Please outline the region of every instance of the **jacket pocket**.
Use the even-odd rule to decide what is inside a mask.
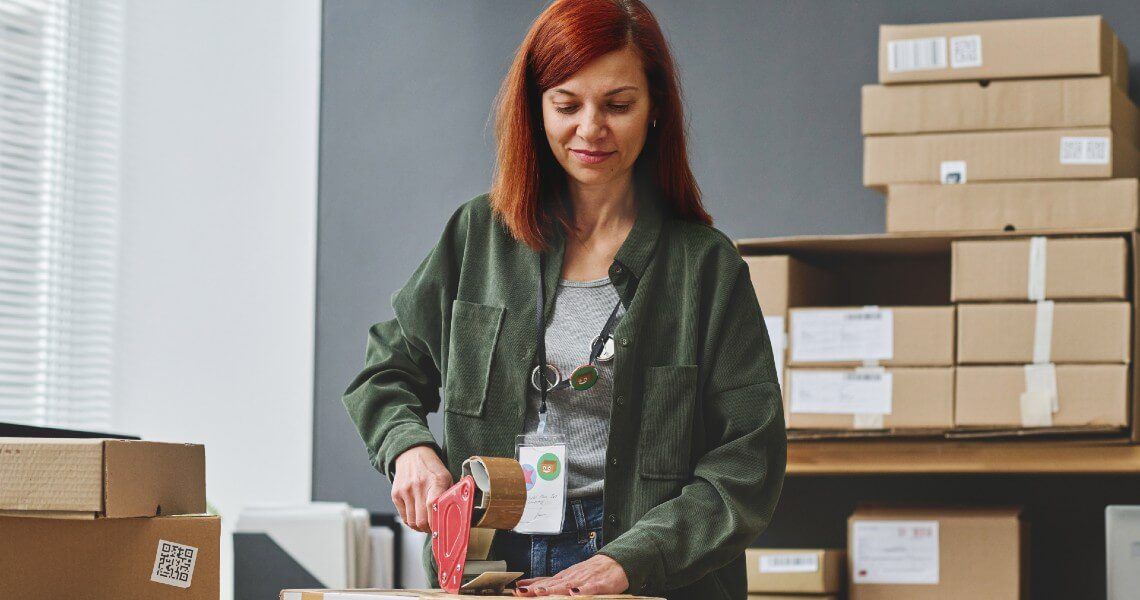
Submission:
[[[445,386],[445,410],[452,413],[480,418],[484,410],[494,352],[502,322],[503,308],[458,300],[453,302]]]
[[[691,475],[690,463],[691,455],[693,418],[696,404],[697,365],[675,365],[651,367],[646,370],[645,393],[643,400],[643,423],[639,443],[639,475],[649,479],[688,479]]]

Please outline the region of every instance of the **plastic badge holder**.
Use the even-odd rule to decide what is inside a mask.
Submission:
[[[513,531],[526,534],[561,534],[565,514],[566,500],[566,462],[567,446],[565,438],[561,434],[531,433],[516,436],[515,457],[522,467],[527,491],[527,502],[518,524]]]

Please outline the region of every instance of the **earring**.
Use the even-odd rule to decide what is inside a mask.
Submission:
[[[652,123],[652,127],[656,128],[656,119],[654,119]]]

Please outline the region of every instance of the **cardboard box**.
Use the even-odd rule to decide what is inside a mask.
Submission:
[[[871,136],[864,138],[864,159],[863,182],[866,187],[883,189],[886,185],[904,183],[959,183],[993,181],[1114,178],[1140,175],[1140,155],[1130,141],[1106,128],[1070,128],[1063,129],[1021,130],[886,136]]]
[[[1072,17],[1023,19],[905,25],[881,25],[879,37],[879,82],[888,83],[1107,75],[1118,73],[1120,59],[1116,36],[1101,16]],[[1126,90],[1127,80],[1118,85]]]
[[[1129,363],[1131,348],[1131,306],[1126,302],[1058,302],[1047,301],[1036,303],[996,304],[961,304],[958,308],[958,364],[1021,364],[1035,362],[1074,363]]]
[[[1029,129],[1059,129],[1092,127],[1109,128],[1135,145],[1140,138],[1140,123],[1135,106],[1124,90],[1114,85],[1109,77],[995,81],[984,85],[978,82],[957,82],[916,85],[865,85],[862,89],[862,131],[864,135],[902,134]]]
[[[858,366],[873,362],[885,366],[948,366],[954,364],[954,306],[895,306],[887,307],[869,306],[834,308],[798,308],[790,310],[789,339],[789,366]]]
[[[1049,181],[974,183],[963,185],[923,184],[896,184],[887,187],[886,226],[887,232],[990,232],[1013,231],[1029,232],[1051,230],[1126,231],[1140,226],[1140,210],[1138,206],[1138,188],[1136,179],[1112,179],[1106,180]]]
[[[1130,67],[1129,56],[1126,45],[1116,36],[1114,47],[1113,66],[1112,77],[1119,87],[1126,92],[1129,90],[1129,75]]]
[[[279,600],[403,600],[412,599],[416,600],[453,599],[461,596],[448,594],[439,589],[360,589],[342,590],[320,589],[287,589],[280,592]],[[662,600],[654,597],[625,594],[614,594],[612,595],[595,595],[587,597],[607,600]],[[497,599],[518,597],[510,594],[503,595],[472,595],[473,598],[484,598]]]
[[[129,598],[145,598],[149,600],[218,600],[220,591],[219,574],[220,518],[205,515],[144,518],[84,520],[17,517],[0,517],[0,564],[4,567],[0,581],[0,598],[73,598],[117,600]]]
[[[1125,365],[1073,365],[962,366],[957,368],[955,411],[955,427],[1017,428],[1050,426],[1124,428],[1129,424],[1129,368]],[[1027,392],[1040,390],[1044,408],[1037,410]],[[1047,409],[1049,398],[1055,398],[1054,410],[1050,415]]]
[[[789,368],[785,396],[785,412],[788,429],[854,430],[858,429],[877,430],[948,429],[953,426],[954,400],[954,367],[891,367],[887,368],[821,369]]]
[[[750,594],[755,592],[813,594],[835,594],[841,591],[845,555],[842,549],[786,549],[748,548],[746,552],[747,578],[747,588]]]
[[[82,518],[111,517],[115,518],[205,513],[205,448],[199,445],[104,439],[23,438],[0,438],[0,514]]]
[[[1127,244],[1123,237],[1054,237],[1040,238],[1041,242],[1033,242],[1033,238],[957,241],[952,244],[951,293],[952,301],[998,301],[1051,299],[1058,300],[1103,299],[1116,300],[1127,299],[1129,294],[1129,265]],[[1031,282],[1035,292],[1031,298]]]
[[[767,317],[785,317],[789,307],[799,306],[828,305],[835,292],[835,284],[831,275],[825,269],[785,255],[786,256],[749,256],[743,257],[749,269],[749,273],[763,313]]]
[[[1020,600],[1028,598],[1028,527],[1020,518],[1021,509],[1009,507],[977,508],[859,507],[848,520],[849,599],[854,600],[914,600],[982,598],[989,600]]]

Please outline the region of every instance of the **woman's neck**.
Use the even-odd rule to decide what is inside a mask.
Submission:
[[[608,185],[594,187],[571,185],[569,191],[570,202],[573,212],[573,229],[572,236],[579,243],[585,246],[590,246],[592,241],[597,240],[604,244],[606,240],[618,236],[624,239],[635,218],[636,208],[633,182],[631,177],[623,181]]]

